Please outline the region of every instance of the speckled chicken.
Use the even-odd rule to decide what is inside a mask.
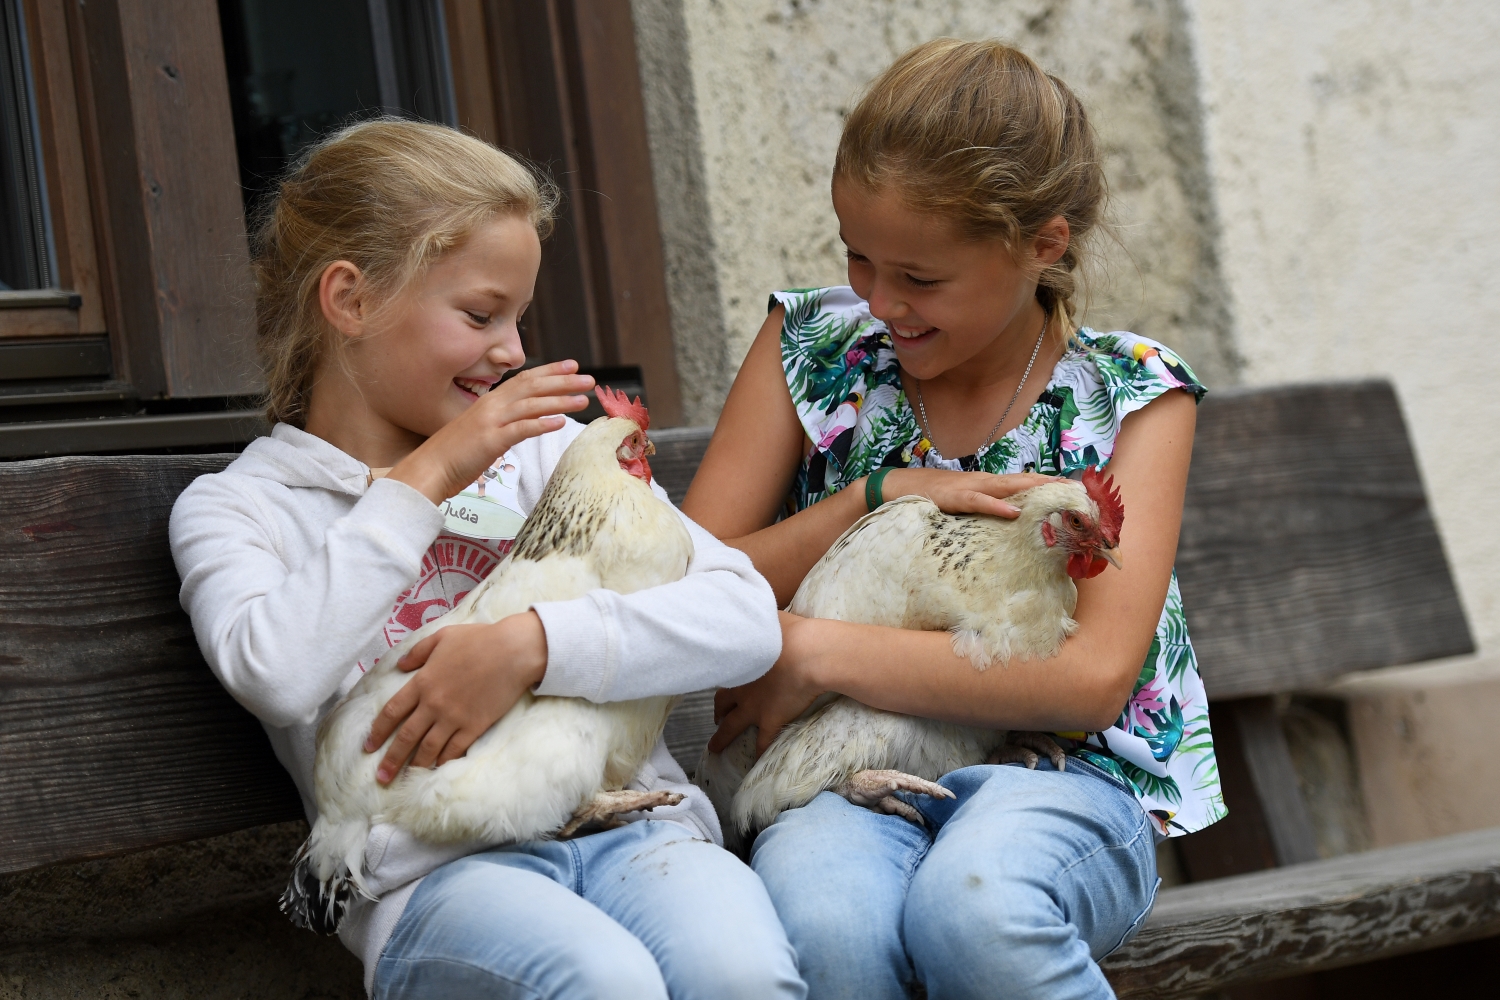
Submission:
[[[1057,655],[1064,640],[1075,631],[1076,579],[1093,577],[1117,560],[1123,506],[1111,481],[1090,467],[1079,481],[1063,480],[1038,486],[1008,498],[1021,512],[1014,521],[979,515],[947,515],[925,497],[907,496],[885,504],[850,527],[807,575],[787,609],[794,614],[866,624],[951,632],[953,649],[981,671],[1012,660],[1045,659]],[[802,806],[823,790],[833,790],[855,803],[921,821],[920,815],[898,792],[950,796],[935,780],[953,769],[991,760],[1022,760],[1034,767],[1039,749],[1063,767],[1062,753],[1048,736],[1015,733],[1007,746],[1006,733],[879,711],[840,695],[823,697],[781,733],[758,762],[754,757],[756,730],[752,727],[721,754],[705,753],[696,777],[717,807],[731,847],[768,825],[782,810]]]
[[[318,819],[300,852],[282,906],[295,923],[329,933],[336,928],[354,891],[366,894],[362,861],[369,831],[376,823],[390,823],[432,843],[500,844],[570,834],[583,825],[604,822],[621,813],[678,803],[678,793],[625,790],[653,749],[678,698],[660,697],[603,704],[577,699],[525,695],[459,758],[432,769],[407,768],[389,787],[376,783],[375,772],[383,753],[364,753],[363,744],[381,707],[416,674],[397,671],[395,663],[411,647],[436,630],[457,624],[497,622],[538,602],[572,600],[599,588],[628,593],[682,579],[693,554],[693,544],[678,514],[650,490],[648,419],[644,405],[598,390],[607,415],[590,423],[566,449],[508,556],[449,613],[418,630],[384,655],[319,726],[315,778]]]

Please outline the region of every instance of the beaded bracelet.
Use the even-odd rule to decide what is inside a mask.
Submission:
[[[892,471],[892,467],[882,467],[868,476],[865,491],[865,495],[868,512],[874,512],[883,502],[883,481],[887,474]]]

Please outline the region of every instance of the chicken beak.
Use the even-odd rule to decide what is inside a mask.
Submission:
[[[1105,560],[1118,570],[1122,568],[1122,562],[1120,557],[1116,548],[1106,548],[1102,547],[1096,550],[1096,554]]]
[[[656,454],[656,449],[654,443],[648,438],[646,441],[644,449],[642,453],[645,456],[652,456]]]

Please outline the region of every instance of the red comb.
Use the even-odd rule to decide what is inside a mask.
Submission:
[[[1098,506],[1100,513],[1100,530],[1106,541],[1112,546],[1118,545],[1120,532],[1123,522],[1124,510],[1118,489],[1111,478],[1098,473],[1097,466],[1090,465],[1083,473],[1082,482],[1088,495]]]
[[[608,387],[596,386],[595,393],[606,415],[633,421],[643,433],[649,429],[649,416],[646,408],[638,395],[633,402],[623,393]]]

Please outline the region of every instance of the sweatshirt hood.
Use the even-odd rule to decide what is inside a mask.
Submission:
[[[267,479],[292,488],[317,488],[359,497],[368,489],[370,468],[323,439],[285,423],[277,423],[268,437],[255,438],[225,471]]]

